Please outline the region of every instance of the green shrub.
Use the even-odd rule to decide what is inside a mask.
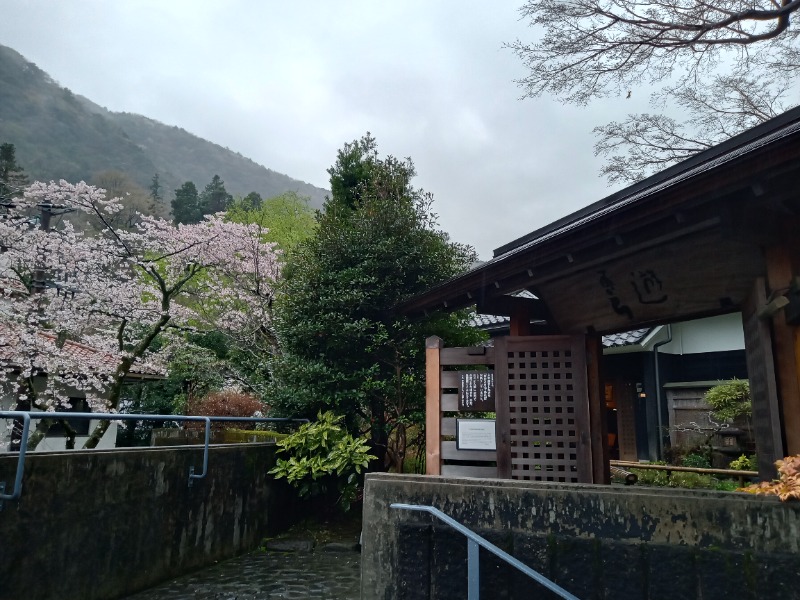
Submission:
[[[709,489],[723,491],[734,491],[738,489],[738,482],[728,479],[718,479],[709,475],[679,471],[672,471],[670,476],[667,471],[651,469],[641,469],[634,468],[630,470],[638,475],[638,484],[646,486],[665,487],[688,489]],[[666,464],[661,462],[651,464]]]
[[[669,485],[669,478],[667,472],[665,471],[653,469],[641,469],[631,468],[630,470],[638,476],[638,483],[642,485],[648,485],[661,487],[665,487]],[[657,461],[650,464],[666,464],[662,461]]]
[[[318,413],[318,421],[302,425],[298,430],[278,442],[279,453],[288,455],[288,458],[279,458],[275,467],[268,472],[278,478],[286,478],[288,482],[297,488],[301,497],[312,497],[338,494],[335,503],[347,512],[357,495],[362,472],[375,457],[369,454],[366,440],[349,435],[339,423],[344,419],[328,411]]]
[[[712,407],[714,418],[724,421],[729,422],[741,416],[750,417],[752,410],[749,383],[745,380],[732,379],[733,380],[714,386],[707,391],[704,397],[707,403]]]
[[[717,480],[710,476],[691,472],[673,472],[669,482],[669,487],[689,489],[712,489],[716,486]]]
[[[691,453],[683,457],[681,461],[681,465],[686,467],[701,468],[710,468],[711,465],[707,457],[703,455],[695,453]]]
[[[723,479],[721,480],[717,480],[716,484],[714,488],[719,491],[737,491],[739,488],[739,484],[737,480],[729,479]]]
[[[729,469],[742,470],[748,470],[753,471],[758,470],[757,459],[757,455],[753,455],[750,457],[745,456],[747,455],[742,454],[739,458],[732,461],[729,465]]]

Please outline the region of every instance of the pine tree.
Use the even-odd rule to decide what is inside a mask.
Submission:
[[[154,202],[159,203],[163,201],[163,198],[161,194],[161,186],[158,173],[155,173],[153,176],[149,190],[150,190],[150,197]]]
[[[175,197],[171,203],[174,223],[179,224],[186,224],[197,223],[202,220],[202,214],[199,207],[199,201],[197,188],[193,182],[187,181],[179,188],[175,190]]]
[[[14,144],[8,143],[4,143],[0,145],[0,203],[7,202],[13,197],[21,195],[22,191],[28,184],[28,179],[21,166],[17,165],[15,148]]]
[[[481,335],[467,324],[464,313],[436,315],[413,322],[391,310],[401,300],[444,281],[467,269],[476,256],[471,248],[452,243],[444,232],[438,230],[430,208],[431,196],[410,185],[414,172],[412,161],[378,157],[374,138],[367,136],[341,149],[336,164],[330,169],[332,196],[327,200],[313,237],[299,244],[289,256],[283,272],[284,281],[275,303],[275,327],[281,352],[274,362],[275,392],[271,399],[273,408],[292,415],[314,416],[318,410],[331,409],[344,416],[352,433],[369,432],[372,453],[379,457],[378,466],[382,469],[389,453],[391,464],[400,469],[405,450],[405,430],[408,423],[422,423],[424,412],[424,339],[435,333],[456,346],[475,342]]]
[[[233,201],[233,197],[227,192],[224,186],[224,181],[216,174],[212,177],[212,181],[208,184],[200,195],[199,202],[201,213],[204,215],[212,214],[225,211]]]

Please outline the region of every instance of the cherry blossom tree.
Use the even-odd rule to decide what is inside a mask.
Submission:
[[[34,182],[0,220],[0,329],[0,384],[15,388],[19,406],[48,410],[63,409],[68,401],[68,389],[81,390],[93,411],[117,411],[124,381],[132,373],[156,373],[164,370],[154,349],[170,342],[171,331],[213,329],[228,332],[244,343],[271,339],[269,307],[279,269],[278,253],[273,244],[263,242],[263,227],[226,222],[221,214],[208,216],[200,223],[176,226],[166,220],[142,215],[133,231],[114,228],[112,216],[123,208],[119,199],[107,199],[103,190],[84,184]],[[76,231],[65,214],[54,228],[48,226],[53,215],[78,210],[96,223],[96,236]],[[110,424],[102,421],[92,432],[84,447],[95,448]],[[41,420],[28,445],[35,448],[53,421]],[[42,226],[31,225],[31,216],[41,210]],[[35,378],[45,385],[34,385]]]

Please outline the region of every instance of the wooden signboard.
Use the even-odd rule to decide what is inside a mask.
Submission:
[[[458,450],[488,450],[492,451],[496,450],[496,430],[495,419],[456,419],[456,441]]]
[[[458,411],[492,412],[495,410],[494,391],[494,374],[490,371],[465,371],[460,373],[460,381],[458,403]]]

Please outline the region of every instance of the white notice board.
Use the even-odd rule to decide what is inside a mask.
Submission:
[[[496,450],[496,435],[495,431],[496,423],[496,419],[456,419],[456,444],[458,450]]]

